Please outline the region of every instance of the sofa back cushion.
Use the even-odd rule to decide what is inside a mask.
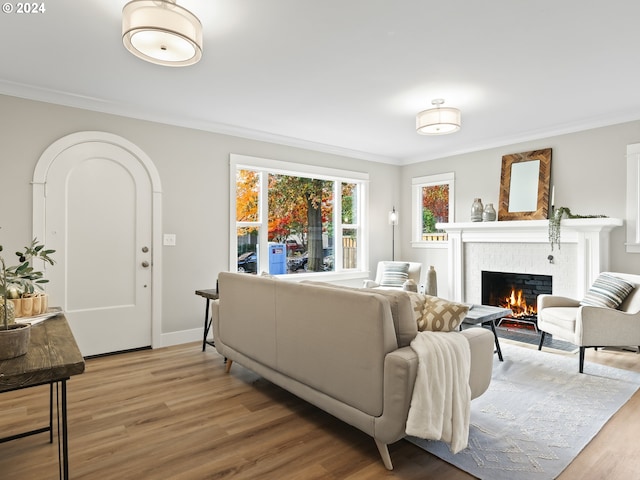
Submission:
[[[413,307],[409,296],[409,292],[405,291],[401,291],[378,289],[361,289],[367,291],[381,295],[388,299],[391,309],[398,346],[401,347],[409,346],[411,342],[416,336],[418,332],[414,314],[412,310]]]
[[[403,290],[389,290],[377,288],[368,289],[364,288],[349,287],[323,282],[305,280],[302,283],[336,289],[374,293],[385,297],[388,301],[390,306],[397,343],[399,348],[408,346],[418,333],[417,325],[414,314],[409,293]]]
[[[381,415],[383,407],[384,362],[386,354],[398,348],[388,299],[376,293],[309,284],[243,274],[221,273],[219,277],[220,294],[218,323],[220,342],[288,377],[373,416]]]
[[[275,287],[278,280],[246,274],[234,274],[223,272],[218,277],[219,292],[220,296],[219,309],[218,333],[224,344],[245,354],[249,357],[267,365],[275,365],[277,357],[276,344],[276,306]]]
[[[277,341],[278,355],[277,368],[280,372],[353,407],[375,416],[382,414],[383,400],[384,359],[387,353],[395,350],[397,346],[390,309],[387,301],[377,294],[325,288],[304,284],[281,282],[277,289]]]

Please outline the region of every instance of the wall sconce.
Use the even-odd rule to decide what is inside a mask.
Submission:
[[[395,209],[395,205],[389,213],[388,220],[389,218],[389,224],[392,225],[392,261],[396,260],[395,259],[395,228],[397,224],[398,226],[398,213]]]

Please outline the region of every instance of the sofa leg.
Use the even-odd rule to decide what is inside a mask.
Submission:
[[[387,444],[383,443],[378,440],[374,439],[380,454],[385,467],[389,470],[393,470],[393,466],[391,460]]]
[[[229,373],[232,365],[233,361],[227,358],[225,368],[225,373]]]
[[[579,349],[579,373],[583,373],[584,365],[585,348],[587,348],[583,346],[580,346]]]
[[[540,341],[538,346],[538,350],[541,350],[542,347],[544,342],[546,332],[542,331],[541,332]]]

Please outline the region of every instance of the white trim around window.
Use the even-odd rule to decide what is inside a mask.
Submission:
[[[359,221],[352,225],[342,224],[341,213],[341,199],[337,193],[341,190],[336,187],[333,223],[336,231],[340,231],[340,239],[343,228],[358,229],[358,252],[357,269],[342,269],[342,244],[336,240],[334,248],[334,257],[336,258],[335,271],[288,274],[279,276],[298,279],[311,278],[319,280],[344,280],[358,278],[367,273],[369,252],[368,243],[369,234],[368,221],[368,191],[369,177],[368,173],[343,170],[313,165],[302,164],[235,154],[230,154],[230,193],[229,216],[230,220],[229,243],[229,271],[236,271],[237,248],[236,195],[236,173],[238,169],[245,169],[269,173],[318,179],[332,181],[338,185],[342,182],[359,184],[359,191],[357,209]],[[267,224],[266,201],[261,201],[262,211],[260,217],[261,230],[267,232]],[[268,248],[267,234],[260,234],[260,249],[266,252]],[[258,271],[267,271],[266,265],[263,257]],[[260,191],[264,191],[266,183],[264,182]]]
[[[422,231],[423,224],[422,213],[422,188],[428,186],[445,185],[449,185],[449,214],[448,223],[454,222],[454,200],[455,196],[454,185],[455,176],[453,172],[417,177],[412,178],[412,237],[411,246],[414,248],[448,248],[448,240],[437,241],[431,240],[429,241],[423,240]]]

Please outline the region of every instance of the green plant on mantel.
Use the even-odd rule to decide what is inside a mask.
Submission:
[[[549,219],[549,241],[551,245],[552,251],[556,244],[560,250],[561,234],[561,221],[563,217],[571,219],[598,218],[606,218],[606,215],[585,215],[573,214],[568,207],[559,207],[553,211],[551,216]]]
[[[40,259],[52,265],[56,262],[50,257],[56,250],[48,250],[34,238],[29,246],[24,247],[24,251],[15,253],[19,261],[18,265],[7,267],[4,259],[0,254],[0,295],[2,319],[2,323],[0,323],[0,329],[4,330],[8,330],[9,326],[9,312],[8,300],[21,298],[23,296],[33,294],[36,289],[43,290],[42,285],[48,282],[44,277],[44,272],[33,269],[32,262],[33,259]],[[0,253],[3,249],[2,244],[0,246]]]

